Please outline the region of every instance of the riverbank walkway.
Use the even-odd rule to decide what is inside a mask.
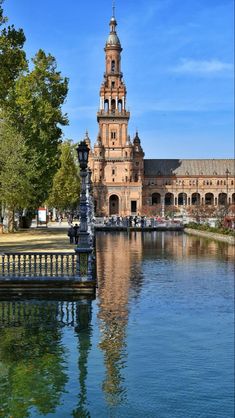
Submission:
[[[144,231],[142,232],[149,231],[181,231],[184,229],[184,225],[181,222],[170,220],[142,217],[128,217],[122,218],[115,216],[116,217],[102,218],[95,218],[95,230],[110,231]]]

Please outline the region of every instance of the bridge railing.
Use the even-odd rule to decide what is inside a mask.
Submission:
[[[90,270],[91,259],[90,261],[91,254],[83,253],[83,254],[60,252],[37,252],[39,253],[31,252],[20,253],[16,252],[11,252],[7,253],[0,253],[0,279],[41,279],[39,278],[63,279],[90,280],[94,279]]]

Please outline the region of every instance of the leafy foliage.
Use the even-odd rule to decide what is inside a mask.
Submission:
[[[79,168],[76,162],[75,148],[70,141],[65,141],[67,142],[62,143],[60,147],[61,154],[60,159],[60,166],[54,177],[53,182],[52,190],[48,200],[48,205],[56,208],[61,211],[68,210],[72,210],[77,208],[79,200],[80,190],[80,185]]]
[[[187,226],[185,227],[203,231],[204,231],[221,234],[226,235],[230,235],[235,237],[235,231],[232,230],[227,228],[221,227],[212,227],[207,224],[200,224],[192,222],[191,222],[186,225]]]
[[[14,26],[7,26],[7,19],[4,15],[3,8],[3,0],[0,0],[0,130],[0,183],[0,191],[1,201],[6,207],[7,218],[11,225],[10,229],[13,229],[14,213],[15,209],[28,208],[33,209],[44,203],[50,191],[53,178],[58,168],[60,153],[60,146],[62,139],[62,127],[68,123],[67,115],[63,114],[62,109],[68,90],[68,79],[62,77],[57,68],[56,61],[54,57],[40,49],[32,60],[33,66],[29,71],[26,55],[23,49],[25,37],[22,29],[16,30]]]
[[[16,79],[22,70],[25,70],[27,67],[26,56],[23,50],[23,46],[25,41],[25,37],[24,33],[22,29],[16,30],[14,25],[8,26],[6,25],[7,21],[7,17],[4,17],[2,5],[4,0],[0,0],[0,67],[0,105],[2,106],[10,90],[13,86]]]
[[[52,180],[58,166],[59,152],[58,146],[61,143],[62,131],[59,125],[65,125],[68,123],[67,116],[63,115],[61,107],[66,97],[68,89],[68,80],[61,77],[60,72],[56,71],[56,63],[55,58],[50,55],[46,55],[44,51],[40,50],[33,59],[34,67],[31,72],[21,75],[16,82],[15,88],[10,97],[8,111],[11,119],[25,139],[30,153],[34,151],[37,155],[37,171],[41,171],[37,179],[36,200],[38,205],[44,202],[47,197],[52,184]]]
[[[32,207],[35,203],[34,199],[35,191],[35,183],[37,179],[36,175],[41,173],[36,172],[37,161],[35,153],[30,153],[23,137],[10,123],[6,118],[0,125],[0,191],[1,201],[8,209],[8,211],[14,219],[14,211],[17,209],[22,209],[25,207]],[[13,219],[10,226],[10,230],[14,229]]]

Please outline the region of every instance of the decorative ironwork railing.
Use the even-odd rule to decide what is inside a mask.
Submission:
[[[52,300],[48,301],[44,300],[42,301],[38,300],[8,301],[0,301],[0,327],[11,326],[35,326],[43,324],[53,324],[63,326],[82,326],[84,322],[88,322],[91,316],[91,301],[85,299],[83,300],[74,302],[62,301],[56,301]]]
[[[93,261],[91,252],[75,253],[50,252],[46,253],[41,252],[39,253],[30,252],[20,253],[16,252],[14,253],[0,253],[0,279],[33,279],[48,278],[63,279],[90,280],[94,279],[92,265]]]

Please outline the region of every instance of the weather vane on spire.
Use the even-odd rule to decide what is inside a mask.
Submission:
[[[115,0],[113,0],[112,4],[113,16],[114,18],[115,16]]]

